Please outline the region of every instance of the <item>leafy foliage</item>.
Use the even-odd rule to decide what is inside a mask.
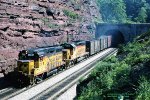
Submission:
[[[116,57],[114,57],[108,58],[98,63],[96,67],[92,72],[89,77],[91,79],[92,79],[84,89],[78,98],[80,100],[91,100],[106,99],[107,94],[115,94],[113,93],[120,94],[131,94],[133,95],[129,96],[130,98],[138,100],[149,100],[150,98],[150,77],[150,72],[149,74],[150,68],[150,50],[149,52],[150,46],[150,36],[149,32],[148,32],[136,38],[133,43],[128,43],[127,45],[121,46],[120,51],[121,51],[120,54]],[[113,97],[108,99],[114,100],[118,99],[116,98],[118,97]],[[142,38],[145,40],[141,41],[141,39]]]
[[[56,24],[53,24],[49,23],[48,26],[50,28],[59,28],[60,26]]]
[[[102,13],[102,17],[104,22],[113,23],[142,23],[150,22],[150,1],[148,0],[97,0],[97,5],[98,3],[100,10],[101,15]]]
[[[113,23],[120,22],[124,22],[125,21],[127,16],[126,13],[125,8],[126,10],[125,4],[123,0],[97,0],[98,3],[100,8],[100,12],[102,13],[102,17],[104,21],[105,22],[109,22]]]
[[[64,14],[67,16],[68,16],[73,19],[78,19],[79,17],[80,16],[76,13],[69,10],[63,10]]]
[[[144,22],[145,24],[147,17],[147,12],[145,8],[143,7],[142,7],[139,12],[138,15],[137,19],[136,17],[137,22]]]
[[[137,91],[137,95],[136,100],[150,100],[150,81],[148,81],[145,77],[141,77],[141,79],[139,83],[140,84],[139,87]]]

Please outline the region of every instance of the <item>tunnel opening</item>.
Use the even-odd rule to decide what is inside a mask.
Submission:
[[[108,36],[108,35],[112,36],[112,45],[110,46],[114,47],[118,47],[120,43],[121,44],[124,44],[125,43],[125,39],[123,33],[118,30],[111,30],[107,31],[104,35]]]

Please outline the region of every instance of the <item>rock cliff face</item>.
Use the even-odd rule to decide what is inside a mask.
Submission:
[[[65,42],[67,37],[67,34],[69,34],[70,40],[68,41],[83,39],[88,39],[92,38],[95,34],[95,26],[94,21],[99,18],[100,18],[100,16],[98,8],[96,4],[96,0],[0,0],[0,61],[5,60],[7,60],[4,62],[8,62],[8,58],[11,59],[17,58],[18,52],[20,50],[29,48],[34,47],[38,47],[51,45],[58,44]],[[0,63],[0,68],[5,69],[8,67],[2,67],[6,65]]]

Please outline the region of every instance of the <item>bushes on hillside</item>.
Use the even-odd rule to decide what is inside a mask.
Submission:
[[[69,17],[73,19],[78,19],[79,17],[80,16],[76,13],[68,10],[63,10],[64,14]]]
[[[150,85],[149,87],[150,79],[150,67],[148,67],[150,63],[150,38],[147,40],[143,40],[142,42],[138,42],[139,37],[132,43],[130,43],[127,45],[122,46],[120,51],[121,51],[119,56],[115,57],[108,58],[102,61],[97,64],[95,69],[92,72],[89,77],[92,79],[88,84],[88,85],[81,94],[78,98],[79,99],[94,100],[98,98],[106,99],[107,95],[117,93],[118,95],[116,96],[119,96],[119,94],[131,94],[128,99],[130,98],[140,100],[149,100],[150,98]],[[111,97],[108,99],[117,99],[117,97],[111,98]],[[149,34],[145,37],[150,37],[150,34]],[[143,76],[142,80],[140,77]],[[139,83],[139,80],[141,80],[141,81]]]

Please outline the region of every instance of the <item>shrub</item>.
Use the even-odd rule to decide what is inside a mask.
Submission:
[[[132,93],[132,97],[137,100],[150,100],[150,80],[149,80],[144,77],[148,77],[149,79],[149,74],[148,70],[149,70],[150,52],[150,39],[147,40],[142,42],[141,42],[134,40],[134,42],[133,43],[129,43],[126,45],[120,46],[121,48],[120,53],[122,54],[117,57],[115,57],[107,58],[97,64],[95,69],[94,69],[90,75],[90,76],[92,79],[92,80],[88,86],[83,93],[85,95],[81,95],[82,99],[87,99],[93,100],[98,98],[105,99],[101,97],[104,96],[110,93],[123,93],[121,94],[130,93],[128,94]],[[143,77],[142,78],[138,85],[138,81],[140,76],[145,76]],[[140,39],[140,37],[139,37],[136,39]]]
[[[137,93],[136,100],[150,100],[150,81],[148,81],[145,77],[141,77],[141,79],[139,83],[140,84],[138,88]]]
[[[79,17],[80,16],[76,13],[68,10],[63,10],[64,14],[69,17],[73,19],[78,19]]]
[[[42,18],[41,20],[44,22],[49,22],[49,19],[47,18]]]
[[[51,28],[59,28],[60,26],[56,24],[50,24],[49,22],[48,27]]]
[[[113,83],[114,87],[114,88],[123,87],[121,86],[127,85],[130,81],[130,80],[129,76],[131,71],[131,67],[127,64],[125,62],[121,62],[117,64],[116,67],[116,68],[113,72],[114,76],[113,74],[114,78],[113,81],[114,79],[114,85]]]

